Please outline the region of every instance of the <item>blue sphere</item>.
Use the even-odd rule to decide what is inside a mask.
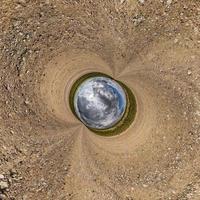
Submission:
[[[127,102],[126,99],[126,95],[123,89],[117,82],[110,78],[101,76],[96,77],[88,78],[80,84],[75,93],[74,100],[74,105],[75,111],[80,120],[87,126],[91,128],[100,129],[105,129],[110,128],[120,121],[125,111]]]

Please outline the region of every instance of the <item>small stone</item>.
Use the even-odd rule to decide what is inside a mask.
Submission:
[[[5,190],[9,188],[7,187],[9,187],[7,182],[5,181],[0,181],[0,190]]]
[[[144,16],[135,16],[132,21],[133,21],[135,27],[136,26],[137,26],[144,21],[145,21],[145,20]]]
[[[17,171],[14,169],[10,169],[9,173],[10,171],[10,175],[12,178],[16,176],[17,175]]]
[[[134,191],[134,187],[131,187],[131,190]]]
[[[24,103],[27,105],[30,104],[29,100],[27,98]]]
[[[143,184],[143,187],[146,188],[149,186],[147,184]]]
[[[0,179],[4,179],[5,178],[3,174],[0,174]]]
[[[6,195],[0,193],[0,200],[2,200],[6,199]]]
[[[140,2],[138,3],[144,4],[145,2],[145,0],[137,0]]]
[[[194,27],[194,31],[195,35],[198,35],[199,32],[198,27]]]
[[[24,195],[22,199],[23,200],[28,200],[29,199],[27,195]]]
[[[178,44],[178,39],[177,38],[175,39],[174,40],[175,45],[177,42]]]
[[[65,167],[64,170],[67,171],[68,171],[68,167]]]
[[[188,70],[187,74],[190,75],[192,74],[192,71],[190,70]]]
[[[166,2],[168,6],[170,6],[172,2],[172,0],[167,0],[167,2]]]

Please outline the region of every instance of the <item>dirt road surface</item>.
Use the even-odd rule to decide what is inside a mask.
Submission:
[[[190,200],[200,200],[200,195],[200,17],[200,1],[196,0],[100,0],[96,1],[88,0],[1,0],[0,7],[0,199],[11,200]],[[137,112],[135,120],[127,130],[118,136],[110,137],[104,137],[96,135],[88,130],[84,125],[73,116],[68,103],[68,96],[72,85],[81,75],[95,71],[105,73],[126,84],[133,92],[137,101]]]

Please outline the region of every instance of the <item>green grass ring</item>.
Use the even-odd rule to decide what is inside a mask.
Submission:
[[[125,84],[120,81],[114,79],[108,75],[105,74],[100,72],[92,72],[82,76],[77,80],[75,82],[72,87],[70,91],[69,98],[69,105],[73,114],[75,115],[78,120],[80,120],[75,111],[74,102],[74,97],[78,87],[86,80],[89,78],[97,76],[101,76],[109,78],[117,82],[124,90],[126,95],[127,103],[125,111],[120,121],[117,123],[112,127],[105,129],[98,129],[92,128],[87,126],[87,128],[98,135],[103,136],[112,136],[120,134],[126,130],[128,128],[129,128],[133,121],[134,121],[137,109],[137,106],[135,97],[132,92],[130,88],[128,88]]]

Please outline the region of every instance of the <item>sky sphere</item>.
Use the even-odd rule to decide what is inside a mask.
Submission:
[[[117,82],[112,79],[106,77],[102,77],[98,77],[88,78],[78,87],[74,97],[74,105],[75,111],[80,120],[87,126],[92,128],[99,129],[104,129],[109,128],[116,124],[122,117],[125,111],[126,107],[126,97],[125,93],[123,89]]]

